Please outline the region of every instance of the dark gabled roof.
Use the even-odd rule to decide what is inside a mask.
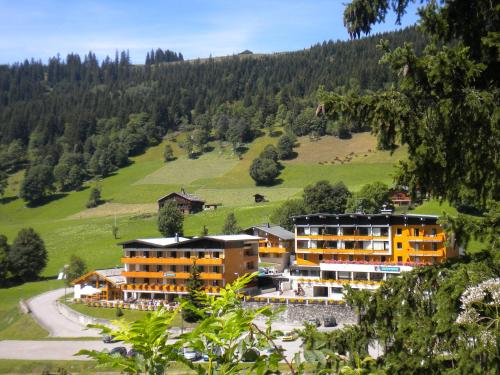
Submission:
[[[206,235],[208,236],[189,238],[179,237],[178,242],[174,237],[168,238],[146,239],[139,239],[118,243],[118,245],[125,245],[134,243],[138,243],[146,245],[157,248],[174,248],[180,245],[189,244],[198,242],[202,241],[221,242],[223,243],[237,241],[242,241],[259,240],[260,237],[244,234],[237,234],[235,235]]]
[[[204,201],[198,197],[194,195],[188,193],[182,192],[172,192],[158,199],[158,201],[161,201],[168,198],[169,197],[175,195],[179,196],[187,200],[194,202],[199,202],[204,203]]]
[[[346,224],[355,225],[361,223],[361,225],[366,225],[374,223],[381,224],[399,225],[402,224],[435,224],[439,218],[437,215],[413,214],[393,214],[388,212],[388,213],[367,214],[353,213],[338,214],[324,213],[318,213],[294,216],[292,217],[296,225],[310,225],[310,223],[321,224],[329,222],[336,223],[342,222]]]
[[[416,214],[370,214],[348,213],[341,214],[323,213],[315,213],[311,214],[297,215],[291,217],[294,218],[318,217],[384,217],[388,216],[402,218],[406,217],[417,218],[431,218],[436,219],[440,217],[436,215]]]
[[[264,225],[253,226],[246,229],[245,231],[251,229],[256,228],[270,234],[282,239],[287,240],[293,240],[294,238],[294,233],[289,231],[282,227],[277,225],[270,225],[262,224]]]

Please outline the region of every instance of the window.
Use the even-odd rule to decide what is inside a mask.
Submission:
[[[402,256],[398,256],[397,261],[401,263],[403,260]]]
[[[188,250],[187,252],[186,250],[185,255],[186,258],[190,258],[191,256],[191,254]]]
[[[213,258],[219,258],[219,252],[214,252],[213,254]]]
[[[386,262],[386,256],[381,256],[381,262]]]
[[[157,266],[156,272],[161,272],[162,270],[162,266],[161,265],[157,265]]]
[[[184,272],[190,272],[190,267],[188,266],[184,266]]]
[[[435,251],[438,249],[437,243],[432,243],[432,250]]]
[[[213,266],[213,272],[215,273],[219,273],[219,267],[217,266]]]
[[[254,262],[248,262],[247,265],[247,269],[254,269]]]
[[[401,242],[397,242],[397,249],[402,249],[402,243]]]
[[[199,254],[199,258],[204,258],[205,257],[205,253],[204,252],[200,252]]]
[[[318,258],[319,256],[319,261],[322,261],[323,259],[323,254],[319,254]]]
[[[402,228],[397,228],[396,231],[396,235],[398,235],[398,236],[402,235]]]
[[[348,259],[349,261],[353,261],[354,259],[353,255],[349,255]]]
[[[419,228],[414,228],[414,236],[416,236],[416,237],[420,235],[419,232],[420,234]]]
[[[171,256],[172,258],[176,258],[177,256],[177,252],[176,251],[172,251],[171,254]]]
[[[431,230],[431,234],[432,236],[436,236],[437,232],[435,228],[432,228]]]
[[[136,256],[136,252],[134,251],[130,251],[129,254],[130,257],[135,257]]]
[[[175,265],[171,265],[170,267],[170,271],[175,272],[176,270],[176,266]]]

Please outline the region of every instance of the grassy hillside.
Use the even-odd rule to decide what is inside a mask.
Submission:
[[[203,225],[207,226],[210,233],[219,233],[227,213],[234,212],[240,225],[244,227],[268,221],[273,209],[286,199],[300,195],[305,186],[325,178],[331,182],[342,181],[352,190],[357,190],[361,185],[378,179],[390,184],[394,163],[405,154],[401,152],[391,155],[387,152],[376,151],[373,137],[368,134],[355,134],[351,140],[341,140],[331,137],[326,137],[315,143],[306,138],[299,139],[298,155],[296,159],[285,162],[279,183],[271,187],[257,187],[248,174],[249,165],[268,143],[277,143],[277,138],[262,136],[254,141],[240,160],[231,153],[229,146],[214,143],[212,151],[195,160],[187,159],[177,143],[167,140],[140,156],[134,158],[132,164],[100,182],[106,204],[91,210],[85,208],[90,186],[81,191],[58,195],[50,202],[40,207],[28,208],[22,200],[16,197],[22,173],[11,176],[8,189],[0,207],[0,233],[7,235],[10,243],[22,227],[32,227],[40,233],[46,244],[49,254],[49,262],[42,275],[53,278],[68,260],[71,254],[77,254],[86,261],[90,269],[119,265],[120,249],[118,242],[139,237],[155,237],[160,235],[156,226],[156,199],[170,192],[178,190],[182,187],[209,202],[224,204],[217,210],[187,216],[185,222],[185,235],[198,235]],[[33,283],[0,291],[0,337],[9,337],[11,331],[3,331],[20,319],[15,309],[19,298],[27,298],[42,291],[63,285],[53,280]],[[173,146],[177,159],[167,164],[162,161],[163,148],[167,142]],[[266,196],[268,202],[259,204],[253,203],[253,194],[258,192]],[[119,227],[120,239],[114,239],[111,229],[115,219]]]

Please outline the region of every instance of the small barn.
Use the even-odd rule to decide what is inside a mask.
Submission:
[[[181,192],[173,192],[158,199],[158,205],[160,210],[166,202],[171,200],[175,202],[179,210],[180,210],[185,214],[191,214],[199,212],[203,210],[205,202],[199,198],[194,195],[187,193],[182,188]]]
[[[267,202],[266,201],[265,196],[262,195],[257,193],[258,194],[254,194],[254,199],[255,203]]]

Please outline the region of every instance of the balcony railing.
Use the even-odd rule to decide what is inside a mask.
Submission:
[[[169,271],[159,272],[137,271],[123,271],[121,275],[125,277],[136,278],[148,278],[185,279],[190,279],[191,274],[187,272],[177,272]],[[200,275],[200,279],[205,280],[222,280],[222,273],[215,273],[201,272]]]
[[[432,243],[439,242],[443,242],[445,241],[445,237],[444,233],[438,233],[440,234],[432,235],[428,235],[430,234],[425,235],[415,236],[408,236],[407,238],[408,242],[428,242]]]
[[[287,253],[287,249],[286,248],[274,247],[259,247],[259,253],[276,253],[280,254]]]
[[[196,265],[223,265],[223,259],[219,258],[156,258],[129,257],[121,258],[121,262],[125,264],[144,264],[153,265],[157,264],[159,265],[163,264],[170,265],[192,265],[194,260],[196,260]]]
[[[390,249],[382,249],[378,250],[372,249],[337,249],[325,248],[327,249],[319,248],[298,248],[295,253],[300,253],[323,254],[336,254],[369,255],[373,254],[376,255],[386,255],[390,253]]]
[[[322,240],[337,240],[360,241],[381,240],[388,240],[389,236],[387,235],[382,235],[378,236],[372,235],[365,235],[347,234],[345,235],[297,235],[296,238],[299,239]]]
[[[441,257],[444,255],[442,249],[438,250],[425,250],[409,249],[408,251],[408,255],[413,256],[424,256],[437,257]]]
[[[119,287],[123,290],[132,291],[156,291],[173,292],[184,293],[188,292],[188,288],[185,286],[181,286],[165,284],[157,284],[153,285],[147,284],[124,284]],[[207,286],[203,289],[208,293],[217,293],[221,290],[219,287],[211,286]]]

